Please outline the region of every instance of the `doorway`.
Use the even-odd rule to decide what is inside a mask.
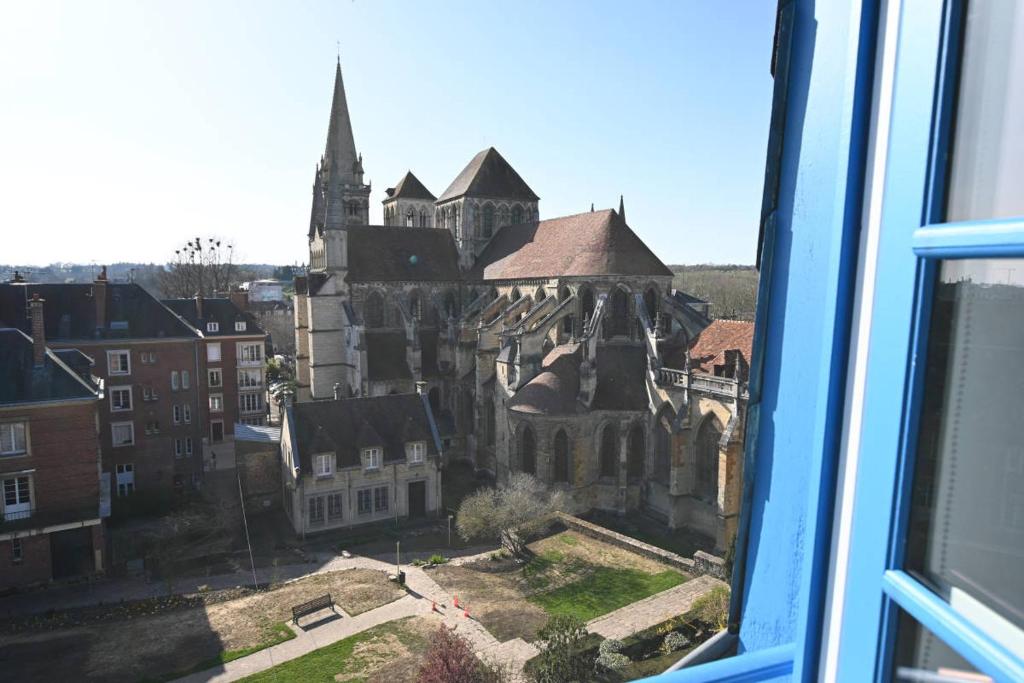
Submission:
[[[422,518],[426,516],[426,481],[417,481],[408,483],[408,502],[409,506],[408,515],[410,519]]]

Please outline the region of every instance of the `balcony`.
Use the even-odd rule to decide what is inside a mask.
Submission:
[[[0,517],[0,533],[20,532],[30,530],[73,523],[88,520],[100,518],[99,501],[98,497],[92,504],[80,505],[57,510],[32,508],[28,510],[13,512],[4,511]]]
[[[731,399],[737,399],[745,396],[746,392],[744,384],[734,379],[704,374],[693,373],[671,368],[658,368],[655,372],[656,384],[664,387],[688,389],[698,392]]]

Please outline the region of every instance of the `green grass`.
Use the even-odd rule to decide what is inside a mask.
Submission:
[[[224,651],[213,657],[201,661],[186,669],[167,674],[163,674],[155,678],[143,678],[143,683],[152,681],[157,682],[170,681],[194,673],[206,670],[243,657],[292,639],[297,635],[283,622],[278,622],[268,627],[261,642],[256,645],[246,648]]]
[[[669,589],[686,581],[687,577],[676,571],[668,570],[652,575],[633,569],[618,569],[606,567],[595,567],[592,572],[583,578],[551,591],[532,595],[528,600],[553,615],[561,614],[574,616],[585,622],[659,592]]]
[[[411,617],[379,625],[304,655],[248,677],[241,680],[251,683],[274,682],[289,683],[293,681],[334,683],[338,675],[345,674],[345,680],[354,683],[366,680],[364,668],[366,664],[364,659],[353,654],[357,645],[390,634],[395,635],[401,642],[412,650],[417,651],[425,647],[426,641],[423,637],[412,633],[403,627]]]

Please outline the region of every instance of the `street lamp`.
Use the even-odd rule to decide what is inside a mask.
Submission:
[[[451,526],[453,515],[449,514],[447,517],[448,525],[448,543],[449,549],[451,546]]]

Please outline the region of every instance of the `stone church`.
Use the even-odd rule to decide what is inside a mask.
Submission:
[[[308,238],[311,268],[296,284],[295,308],[298,402],[419,392],[427,394],[443,441],[443,460],[464,459],[502,481],[513,471],[525,471],[570,492],[581,509],[626,513],[639,510],[676,528],[686,528],[710,538],[719,552],[727,549],[738,523],[742,474],[742,439],[753,324],[708,318],[709,304],[672,288],[673,274],[628,226],[624,206],[541,220],[538,195],[494,147],[476,154],[438,198],[410,171],[384,194],[382,226],[369,225],[370,185],[364,182],[363,158],[357,153],[339,64],[336,71],[326,147],[315,172]]]

